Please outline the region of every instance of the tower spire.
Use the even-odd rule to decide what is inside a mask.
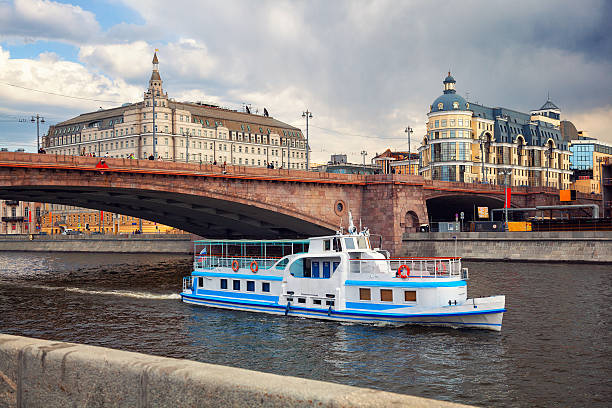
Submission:
[[[149,91],[151,92],[155,91],[157,95],[163,94],[162,85],[162,81],[161,77],[159,73],[159,62],[157,52],[160,50],[156,49],[155,50],[152,62],[152,74],[149,83]]]

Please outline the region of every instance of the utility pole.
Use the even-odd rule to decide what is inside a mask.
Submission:
[[[186,138],[186,163],[190,162],[189,161],[189,129],[187,129]]]
[[[303,118],[306,118],[306,169],[308,172],[309,168],[309,121],[313,116],[312,117],[312,112],[308,112],[308,108],[302,115]]]
[[[413,132],[413,129],[410,127],[406,127],[405,132],[407,133],[408,139],[408,174],[411,175],[411,162],[410,164],[411,156],[411,136]]]
[[[37,153],[40,153],[40,149],[39,132],[39,124],[41,123],[45,123],[45,121],[44,117],[40,116],[38,115],[40,114],[36,114],[36,116],[32,116],[31,118],[31,122],[33,123],[36,122],[37,130]]]

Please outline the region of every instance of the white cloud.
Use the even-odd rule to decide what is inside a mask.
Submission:
[[[22,111],[47,112],[52,115],[61,112],[82,113],[96,109],[101,105],[105,107],[117,106],[122,102],[135,101],[141,98],[142,88],[131,86],[121,79],[112,79],[106,76],[89,72],[82,64],[61,60],[56,54],[50,53],[39,54],[38,59],[11,59],[9,53],[0,47],[0,98],[5,104]],[[94,99],[90,100],[63,97],[58,95],[66,95],[79,98]],[[45,91],[46,93],[33,91]]]
[[[131,81],[137,81],[145,84],[151,71],[151,63],[155,47],[143,40],[122,44],[111,44],[105,45],[99,44],[85,45],[80,48],[79,59],[92,69],[103,72],[114,77],[121,78]],[[206,45],[193,39],[183,38],[176,42],[172,42],[160,47],[158,54],[160,61],[160,70],[163,79],[170,78],[175,81],[192,81],[209,77],[216,66],[216,59],[208,53]]]
[[[0,38],[5,39],[19,38],[28,41],[40,39],[47,40],[61,40],[73,43],[78,43],[94,37],[101,30],[93,12],[84,11],[81,7],[47,0],[15,0],[13,4],[0,4],[0,27],[2,27]]]

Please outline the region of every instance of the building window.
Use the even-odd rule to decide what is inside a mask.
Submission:
[[[220,288],[223,289],[227,289],[228,287],[228,283],[227,279],[220,279]]]
[[[392,302],[393,300],[393,291],[390,289],[381,289],[380,292],[380,299],[381,301],[385,301]]]
[[[362,300],[371,300],[371,290],[368,288],[360,288],[359,291],[359,299]]]

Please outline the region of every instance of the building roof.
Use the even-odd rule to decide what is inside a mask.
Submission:
[[[443,82],[444,83],[456,83],[455,79],[451,76],[451,72],[449,70],[448,75]]]
[[[158,58],[155,51],[154,56],[152,62],[154,64],[158,64]]]
[[[560,110],[549,98],[546,102],[539,110],[547,110],[551,109]]]
[[[431,112],[445,111],[460,110],[467,110],[469,107],[469,105],[463,97],[458,94],[454,93],[445,93],[436,98],[432,104],[431,108]],[[442,107],[441,109],[438,107],[439,103],[442,103]],[[455,102],[457,102],[457,106],[455,109]]]

